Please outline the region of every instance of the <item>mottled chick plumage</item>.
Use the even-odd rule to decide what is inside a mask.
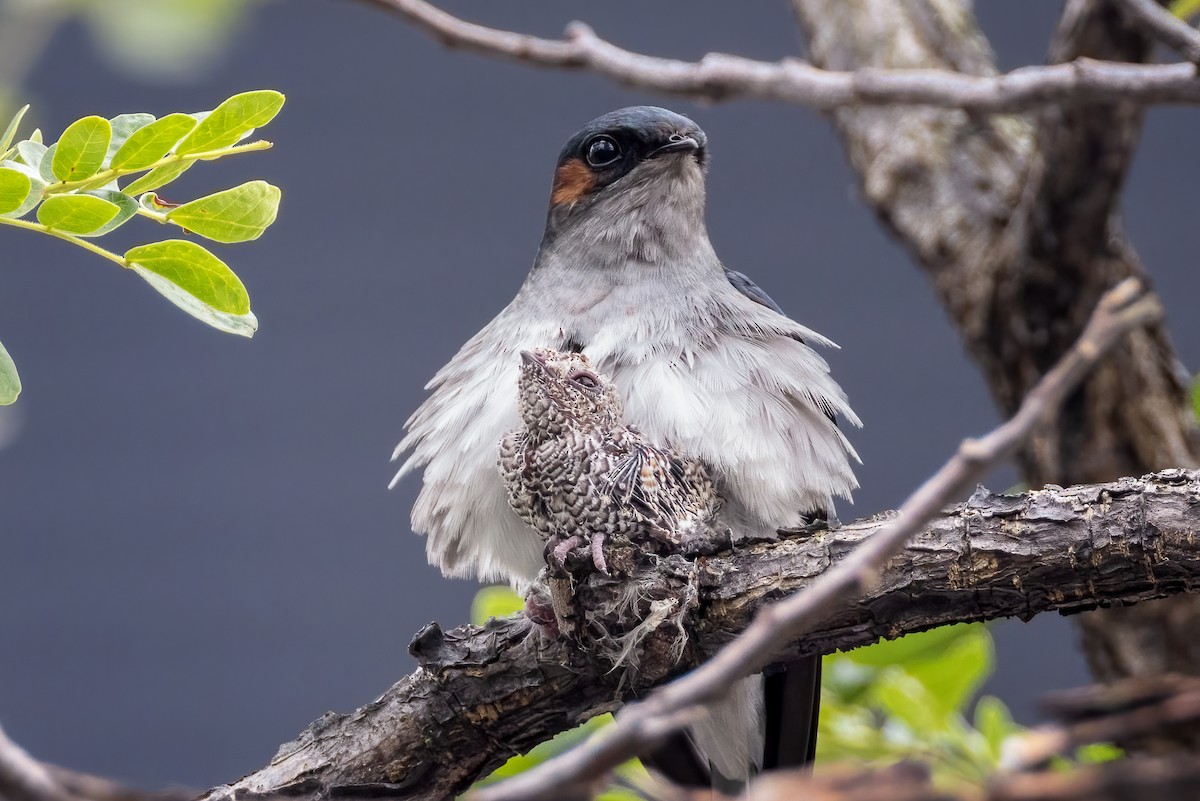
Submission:
[[[501,441],[499,463],[512,509],[547,541],[547,549],[561,566],[574,546],[588,545],[595,567],[607,573],[602,544],[611,536],[670,548],[706,531],[721,503],[704,463],[652,445],[636,428],[624,425],[621,395],[610,378],[593,370],[587,356],[538,348],[523,352],[518,382],[518,410],[524,426],[507,433]]]

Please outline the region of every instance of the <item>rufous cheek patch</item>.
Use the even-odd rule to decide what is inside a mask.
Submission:
[[[553,185],[551,200],[552,205],[572,204],[581,200],[591,192],[595,185],[595,178],[592,172],[582,160],[576,158],[566,161],[557,169]]]

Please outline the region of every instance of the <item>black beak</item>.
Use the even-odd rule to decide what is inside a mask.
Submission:
[[[527,366],[536,367],[543,370],[546,369],[546,362],[545,357],[540,354],[525,350],[520,353],[522,364]]]
[[[674,134],[669,138],[668,143],[652,151],[648,157],[653,158],[667,153],[684,152],[694,152],[702,150],[702,146],[698,140],[694,137],[681,134]]]

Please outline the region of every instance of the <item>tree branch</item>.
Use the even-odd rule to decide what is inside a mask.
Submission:
[[[949,623],[1011,617],[1026,619],[1047,611],[1068,613],[1200,590],[1200,471],[1171,470],[1137,479],[1063,489],[1054,487],[1020,495],[994,495],[981,490],[968,501],[944,510],[891,559],[866,593],[839,602],[831,615],[802,640],[790,642],[777,658],[849,649]],[[576,645],[539,636],[523,616],[445,631],[433,623],[416,636],[411,647],[421,667],[373,702],[347,715],[325,715],[279,752],[267,767],[232,784],[212,789],[205,799],[258,799],[274,795],[366,796],[372,794],[422,801],[452,797],[510,757],[648,690],[644,677],[662,667],[649,664],[623,675],[604,663],[589,661]],[[759,609],[807,587],[885,529],[895,518],[884,514],[811,537],[789,537],[693,561],[674,555],[660,565],[662,595],[693,586],[700,599],[685,622],[692,641],[672,673],[694,668],[747,627]],[[625,583],[593,576],[580,589],[592,605],[620,594]]]
[[[1152,36],[1181,55],[1190,62],[1200,64],[1200,32],[1153,0],[1120,0],[1121,4],[1137,22],[1142,27]]]
[[[196,794],[187,790],[145,791],[123,785],[105,778],[79,772],[40,762],[6,736],[6,732],[0,727],[0,799],[7,801],[191,801]]]
[[[583,23],[572,23],[561,40],[547,39],[466,22],[422,0],[365,0],[400,16],[447,45],[542,67],[586,69],[628,86],[710,101],[749,98],[787,102],[828,111],[851,105],[925,105],[988,113],[1011,112],[1068,101],[1120,99],[1139,103],[1200,103],[1200,77],[1194,64],[1142,65],[1080,59],[1068,64],[1020,68],[1004,75],[976,76],[935,69],[827,71],[793,58],[772,63],[712,52],[696,63],[633,53],[603,40]]]
[[[1126,276],[1144,276],[1144,269],[1124,237],[1115,211],[1141,121],[1138,104],[1115,102],[1044,108],[1036,118],[977,117],[935,109],[845,108],[832,116],[861,182],[864,198],[928,274],[1003,413],[1008,414],[1075,338],[1100,292]],[[1133,334],[1069,401],[1055,425],[1045,427],[1020,459],[1030,485],[1091,483],[1159,469],[1200,464],[1200,440],[1179,361],[1163,324]],[[810,38],[810,53],[815,65],[833,69],[892,68],[956,69],[984,75],[993,71],[990,49],[962,0],[861,0],[791,0]],[[1152,604],[1080,619],[1091,664],[1099,677],[1200,670],[1194,645],[1200,610],[1195,598],[1180,599],[1158,610]],[[1053,60],[1091,57],[1136,60],[1149,55],[1148,41],[1130,26],[1118,0],[1067,0],[1051,56]]]

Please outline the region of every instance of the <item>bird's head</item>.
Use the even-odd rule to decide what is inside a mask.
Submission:
[[[593,369],[587,357],[579,353],[565,353],[540,348],[522,352],[519,380],[519,407],[522,419],[531,433],[558,436],[566,430],[586,430],[615,427],[621,423],[623,410],[620,395],[611,379]]]
[[[707,137],[695,121],[660,107],[638,106],[613,111],[590,122],[567,142],[558,159],[552,188],[547,233],[553,235],[590,222],[606,225],[623,222],[635,227],[644,216],[666,220],[678,216],[703,228],[704,175],[708,160]]]

